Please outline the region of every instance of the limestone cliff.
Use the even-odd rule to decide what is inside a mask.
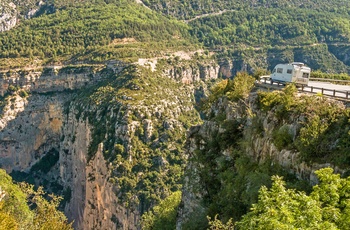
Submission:
[[[207,215],[212,216],[219,213],[219,217],[226,221],[230,216],[237,220],[257,198],[257,191],[261,185],[270,183],[269,177],[274,174],[284,175],[290,183],[301,189],[307,189],[310,184],[318,183],[314,171],[324,167],[333,167],[337,172],[342,174],[346,173],[346,165],[339,166],[334,159],[326,156],[347,149],[346,145],[342,147],[338,144],[349,139],[347,132],[349,125],[346,121],[340,125],[336,123],[343,119],[342,111],[346,111],[345,105],[339,102],[313,96],[295,95],[290,97],[304,105],[306,100],[313,104],[307,109],[302,109],[297,113],[298,107],[293,107],[291,101],[290,108],[285,108],[276,102],[268,111],[263,107],[268,100],[273,101],[279,95],[276,91],[270,99],[262,99],[261,93],[253,92],[244,100],[233,102],[224,97],[219,98],[207,112],[207,119],[202,125],[193,127],[189,131],[186,147],[190,162],[186,168],[182,199],[178,214],[177,229],[190,229],[195,226],[205,226]],[[322,141],[324,146],[328,146],[327,154],[321,158],[315,157],[316,153],[308,157],[301,145],[303,135],[312,128],[312,120],[319,116],[323,121],[316,127],[326,126],[328,117],[333,117],[332,133],[315,134],[320,131],[312,131],[314,136],[323,135],[316,141]],[[338,115],[324,115],[334,109]],[[321,115],[316,113],[321,106]],[[338,134],[344,131],[344,136]],[[329,135],[328,139],[324,135]]]
[[[183,84],[186,75],[166,75],[167,71],[162,69],[153,72],[145,68],[134,65],[129,66],[118,62],[111,62],[104,66],[71,66],[67,67],[55,66],[32,70],[20,71],[9,71],[1,74],[1,93],[3,97],[0,123],[1,127],[0,140],[1,155],[0,162],[1,167],[6,169],[16,180],[26,180],[37,185],[42,185],[48,190],[64,197],[64,210],[70,220],[74,220],[75,229],[138,229],[140,222],[141,214],[181,187],[182,171],[186,158],[181,147],[184,141],[187,128],[201,121],[194,108],[196,87],[192,84]],[[208,66],[202,71],[201,79],[215,79],[217,72],[210,72],[212,67]]]
[[[49,8],[49,5],[46,5],[46,1],[44,0],[2,0],[0,6],[0,32],[3,32],[11,29],[17,25],[20,20],[25,19],[29,19],[37,15],[41,8],[46,8],[44,7]],[[46,9],[46,12],[50,10]]]
[[[17,14],[16,5],[11,2],[5,2],[0,4],[0,32],[2,32],[8,30],[9,30],[15,26],[16,26],[17,20]]]

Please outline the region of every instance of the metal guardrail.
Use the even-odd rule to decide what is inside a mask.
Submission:
[[[349,91],[344,91],[331,89],[327,89],[318,87],[310,86],[301,86],[298,90],[302,92],[306,92],[317,93],[315,94],[320,93],[323,95],[339,98],[342,98],[349,99]],[[310,91],[305,90],[307,89],[310,89]]]
[[[335,79],[319,78],[310,78],[310,80],[320,81],[324,82],[322,81],[331,82],[337,82],[350,84],[350,80],[341,80]]]
[[[317,87],[311,86],[301,85],[303,86],[298,87],[298,90],[302,92],[305,92],[317,94],[320,93],[321,95],[330,96],[335,98],[344,99],[350,99],[350,91],[337,90],[324,88]],[[270,79],[266,77],[262,77],[260,81],[260,83],[265,83],[263,84],[274,86],[269,80]],[[284,84],[277,82],[273,82],[276,83],[275,86],[279,87],[280,86]]]

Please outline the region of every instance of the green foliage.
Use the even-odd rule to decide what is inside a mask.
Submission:
[[[239,72],[234,78],[233,80],[226,79],[219,82],[213,86],[210,90],[210,94],[207,98],[202,100],[201,108],[202,110],[206,110],[210,108],[213,104],[215,102],[221,97],[225,96],[231,101],[237,101],[240,99],[246,98],[247,97],[254,86],[255,79],[246,73],[244,72]]]
[[[217,217],[217,214],[212,221],[210,217],[206,217],[208,218],[209,225],[209,229],[212,230],[234,230],[234,225],[232,221],[232,219],[230,219],[227,223],[223,224]]]
[[[270,75],[270,72],[268,70],[259,68],[258,69],[254,71],[253,76],[256,80],[260,80],[260,77],[263,76]]]
[[[239,11],[228,12],[215,16],[202,18],[189,22],[192,27],[191,33],[195,36],[208,47],[212,47],[229,46],[233,44],[242,44],[254,46],[270,45],[274,46],[279,45],[299,45],[312,44],[319,41],[324,42],[345,42],[349,40],[350,36],[350,32],[349,15],[343,15],[326,12],[319,12],[308,9],[292,9],[287,7],[276,10],[274,9],[251,9],[247,8]]]
[[[9,91],[7,92],[13,93],[19,90],[20,89],[19,86],[9,85],[7,90]]]
[[[319,71],[312,71],[310,77],[313,78],[320,78],[327,79],[344,80],[350,80],[350,75],[346,74],[347,73],[334,74],[322,72],[318,70]]]
[[[44,155],[41,159],[39,159],[41,160],[31,167],[31,172],[39,171],[39,170],[43,173],[48,173],[52,167],[56,164],[59,159],[59,153],[56,149],[52,149]]]
[[[349,117],[349,109],[340,104],[335,102],[331,103],[328,99],[322,97],[305,95],[298,97],[295,94],[295,86],[289,85],[283,91],[263,92],[259,92],[259,101],[261,109],[266,112],[273,111],[278,119],[280,123],[287,122],[293,122],[290,118],[302,117],[300,129],[297,130],[296,137],[292,136],[288,131],[286,126],[276,129],[273,133],[274,143],[278,149],[287,148],[296,148],[301,154],[303,160],[315,162],[331,162],[341,166],[345,166],[349,164],[350,155],[348,154],[350,146],[348,145],[350,138],[349,132],[350,128]]]
[[[20,90],[18,93],[20,97],[25,98],[29,96],[28,92],[24,90]]]
[[[175,20],[170,19],[149,10],[142,6],[131,1],[123,0],[107,4],[102,1],[95,2],[79,3],[71,7],[63,7],[52,14],[48,15],[44,14],[39,17],[28,20],[22,21],[20,25],[14,29],[0,34],[0,58],[36,57],[40,59],[49,59],[56,61],[72,58],[73,62],[79,57],[80,60],[93,60],[98,62],[112,59],[116,59],[138,57],[147,57],[168,47],[170,49],[180,47],[189,46],[191,40],[188,31],[188,25]]]
[[[293,142],[293,138],[292,134],[291,134],[288,126],[283,126],[278,129],[274,130],[272,137],[273,137],[273,141],[274,145],[278,148],[278,150],[286,149],[290,149],[292,146]]]
[[[144,213],[142,217],[142,229],[147,230],[172,230],[176,228],[177,209],[180,203],[181,199],[181,192],[180,191],[176,192],[175,192],[168,197],[161,201],[157,206],[153,207],[151,211]]]
[[[291,189],[287,189],[284,182],[281,177],[276,176],[272,177],[273,183],[271,190],[264,186],[259,190],[259,201],[253,205],[250,212],[243,217],[241,221],[237,223],[238,229],[349,229],[349,210],[350,206],[349,199],[350,177],[343,179],[338,175],[333,174],[333,169],[328,168],[315,171],[320,181],[319,185],[314,186],[310,195]]]
[[[289,185],[295,187],[299,187],[298,180],[284,171],[281,167],[268,160],[258,163],[246,155],[242,133],[243,131],[242,127],[246,119],[242,118],[239,123],[237,120],[228,120],[219,124],[220,133],[211,131],[211,138],[199,135],[195,137],[197,144],[200,148],[195,151],[191,162],[196,168],[196,173],[199,179],[198,186],[200,191],[205,191],[203,194],[203,204],[206,209],[206,215],[213,218],[217,213],[221,217],[220,221],[227,222],[231,218],[235,221],[239,220],[242,215],[246,213],[249,206],[257,200],[259,188],[263,185],[271,185],[270,176],[276,173],[287,176]],[[198,215],[197,226],[207,224],[205,217]],[[212,224],[221,224],[214,221]],[[305,189],[308,187],[301,185]],[[200,223],[199,218],[202,218]]]
[[[315,1],[305,0],[301,2],[297,0],[284,0],[274,1],[270,0],[258,1],[224,0],[211,1],[205,0],[194,0],[189,2],[185,1],[174,1],[170,3],[164,0],[148,0],[143,2],[151,8],[162,12],[165,14],[172,15],[181,19],[188,19],[193,18],[197,15],[212,13],[229,10],[237,12],[251,8],[262,10],[266,10],[266,8],[276,9],[277,8],[287,9],[291,11],[294,11],[298,9],[311,9],[319,11],[325,11],[341,13],[346,15],[349,14],[350,3],[345,0],[331,2],[324,0],[317,0]],[[278,13],[277,9],[274,13]]]
[[[27,201],[26,199],[27,197],[17,185],[13,184],[12,179],[3,169],[0,169],[0,184],[1,190],[5,192],[6,196],[2,199],[1,210],[2,213],[8,215],[8,221],[13,224],[13,218],[16,222],[16,225],[22,228],[28,228],[32,222],[33,214],[30,209],[26,203]]]
[[[293,84],[288,84],[282,91],[264,92],[259,92],[259,100],[260,106],[263,111],[270,111],[270,110],[274,111],[276,115],[279,120],[288,119],[289,116],[292,111],[295,111],[297,104],[296,97],[297,89],[295,85]]]
[[[209,109],[217,99],[225,94],[225,91],[228,84],[228,80],[226,79],[214,85],[210,90],[210,95],[205,99],[203,99],[201,103],[202,103],[201,108],[203,110]]]
[[[68,225],[67,219],[62,212],[57,210],[59,203],[61,199],[49,194],[50,202],[43,197],[46,196],[41,187],[36,192],[32,186],[23,183],[19,185],[13,183],[11,177],[7,175],[5,171],[1,169],[0,174],[0,229],[17,229],[40,230],[68,230],[73,229],[69,223]]]
[[[350,130],[349,115],[349,109],[345,109],[339,105],[329,105],[323,98],[318,98],[309,102],[310,107],[308,106],[306,111],[303,111],[308,115],[303,127],[300,129],[300,133],[296,143],[296,146],[306,160],[333,162],[339,165],[348,165],[349,153],[348,155],[349,146],[343,143],[350,141],[349,128]]]
[[[18,225],[14,217],[7,213],[2,210],[2,205],[3,205],[1,201],[0,202],[0,230],[14,230],[18,229]]]
[[[62,199],[53,195],[49,195],[50,201],[46,200],[44,197],[45,194],[41,186],[35,191],[32,185],[22,184],[22,188],[26,193],[29,197],[29,202],[36,208],[32,211],[34,212],[34,216],[32,225],[33,225],[32,229],[45,230],[70,230],[74,228],[68,223],[67,219],[64,214],[60,211],[58,211],[58,206],[61,200]]]
[[[244,72],[240,72],[234,77],[233,81],[230,81],[227,86],[227,90],[226,95],[229,100],[233,101],[237,101],[240,99],[247,98],[250,92],[254,86],[255,80],[255,79],[246,73]]]
[[[161,70],[153,72],[146,68],[134,65],[130,65],[117,75],[111,73],[108,79],[88,89],[81,90],[72,104],[77,108],[76,119],[88,119],[93,128],[91,133],[92,139],[88,152],[90,160],[94,157],[100,143],[103,143],[102,153],[108,162],[111,170],[110,180],[118,189],[118,201],[129,208],[139,208],[141,215],[174,192],[181,190],[183,175],[183,171],[186,160],[182,147],[186,139],[186,128],[199,123],[201,119],[196,111],[188,108],[193,108],[193,99],[190,95],[193,89],[172,79],[164,77]],[[147,128],[148,121],[152,128]],[[123,130],[128,130],[127,134]]]

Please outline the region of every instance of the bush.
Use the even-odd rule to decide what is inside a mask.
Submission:
[[[249,75],[245,72],[240,72],[234,77],[233,81],[230,81],[227,87],[227,92],[226,94],[229,99],[233,101],[237,101],[244,98],[248,97],[249,94],[253,87],[254,87],[255,79]]]
[[[219,82],[210,89],[210,94],[206,99],[202,100],[201,105],[201,111],[206,110],[210,108],[212,104],[220,98],[220,97],[225,96],[230,100],[233,101],[237,101],[240,99],[246,98],[247,97],[254,86],[255,79],[246,73],[244,72],[240,72],[233,78],[235,79],[231,80],[226,79],[222,81]]]
[[[289,130],[288,126],[283,126],[273,132],[272,137],[273,135],[273,142],[275,146],[276,146],[278,150],[281,150],[285,148],[291,148],[293,145],[293,137]]]
[[[181,199],[181,193],[182,192],[178,191],[172,194],[168,197],[162,201],[150,211],[143,214],[142,219],[142,229],[147,230],[172,230],[176,228],[176,223],[177,209],[180,203]]]

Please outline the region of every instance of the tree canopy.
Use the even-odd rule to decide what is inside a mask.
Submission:
[[[324,168],[315,172],[319,180],[319,184],[314,186],[312,192],[308,195],[304,192],[297,191],[293,189],[287,189],[282,178],[277,176],[272,177],[273,183],[270,189],[264,186],[260,189],[258,202],[252,206],[251,211],[244,216],[237,224],[238,229],[331,229],[350,229],[350,177],[346,178],[341,178],[339,174],[333,174],[333,169],[329,168]]]
[[[60,200],[57,196],[50,195],[48,200],[44,199],[45,194],[41,188],[34,190],[33,186],[23,183],[18,185],[12,182],[12,178],[6,174],[5,170],[0,169],[0,230],[13,230],[17,229],[40,230],[68,230],[72,229],[71,224],[68,223],[66,218],[62,212],[57,210]]]

